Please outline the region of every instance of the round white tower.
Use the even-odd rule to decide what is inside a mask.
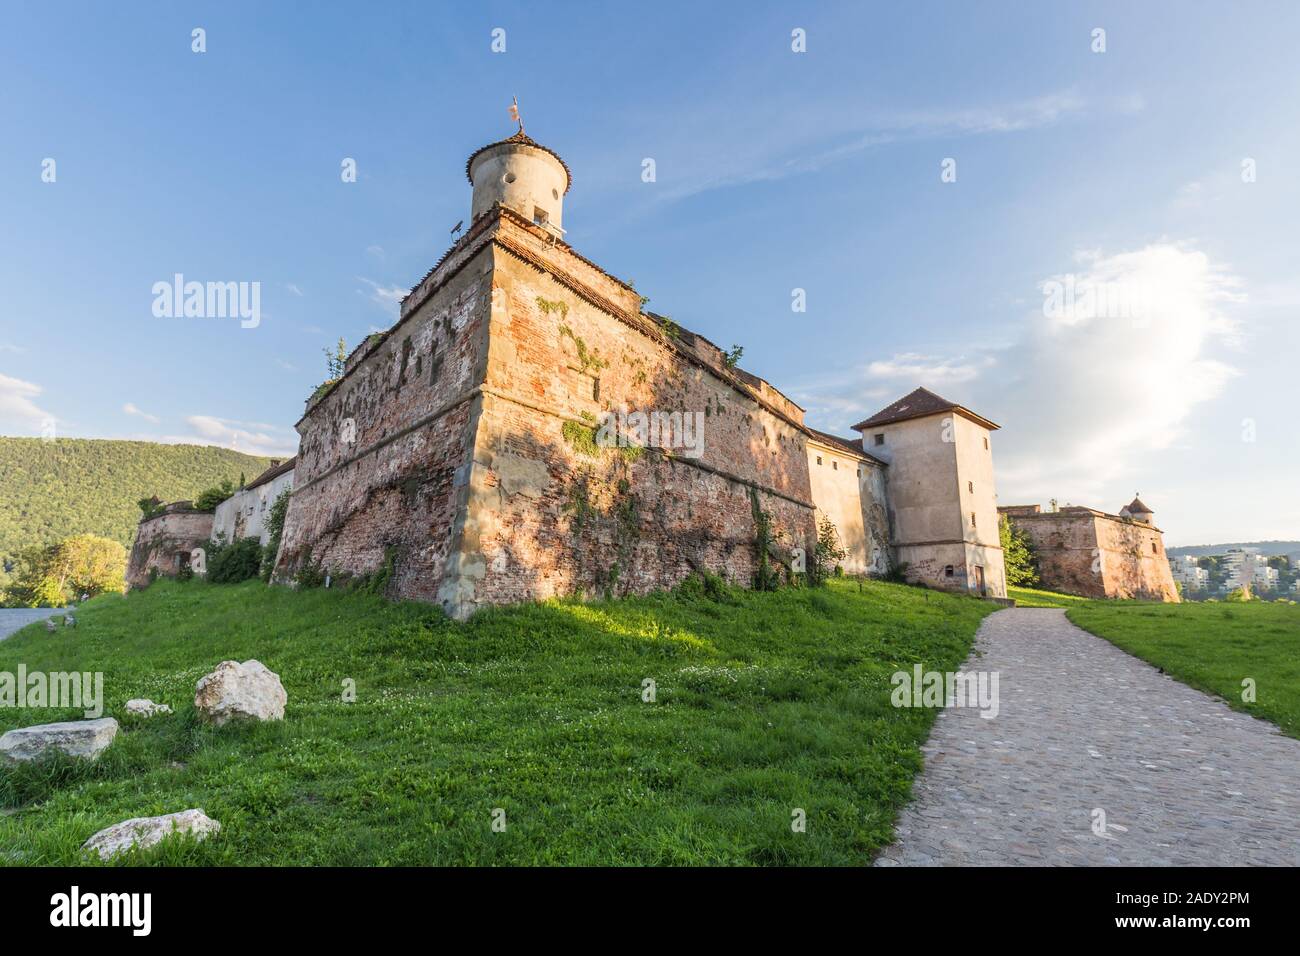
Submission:
[[[471,222],[488,212],[495,202],[508,206],[531,221],[562,234],[563,198],[571,186],[571,174],[566,164],[557,154],[528,137],[521,128],[516,134],[504,140],[482,147],[469,157],[466,168],[467,176],[473,187]]]

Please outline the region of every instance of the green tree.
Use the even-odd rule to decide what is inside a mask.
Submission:
[[[818,524],[818,534],[812,562],[809,568],[809,584],[816,586],[822,585],[827,577],[837,571],[842,561],[847,555],[847,550],[842,547],[836,527],[829,517],[822,515]]]
[[[1006,515],[1000,515],[999,528],[1000,543],[1003,551],[1006,579],[1008,586],[1031,586],[1039,583],[1040,575],[1037,557],[1028,536],[1024,530],[1014,525]]]
[[[339,337],[333,353],[328,349],[321,349],[326,356],[328,382],[336,381],[341,378],[345,370],[348,353],[345,338]]]
[[[199,493],[193,500],[192,504],[195,509],[201,511],[214,511],[223,502],[231,497],[235,491],[233,484],[229,479],[224,479],[219,486],[210,487]]]
[[[84,534],[70,537],[56,545],[43,548],[29,548],[20,553],[17,571],[7,593],[6,602],[12,606],[61,606],[85,594],[92,596],[107,592],[121,592],[125,589],[126,549],[119,543],[96,535]]]

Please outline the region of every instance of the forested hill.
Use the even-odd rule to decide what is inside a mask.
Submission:
[[[242,472],[249,481],[269,465],[270,459],[210,446],[160,444],[138,441],[62,438],[48,442],[41,439],[0,437],[0,558],[11,556],[24,547],[51,544],[76,533],[92,533],[115,539],[130,548],[139,515],[138,500],[155,494],[164,501],[193,498],[199,491],[228,479],[237,484]]]

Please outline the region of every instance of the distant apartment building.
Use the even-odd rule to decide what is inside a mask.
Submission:
[[[1170,559],[1171,572],[1175,581],[1180,583],[1185,591],[1197,591],[1207,589],[1210,582],[1210,572],[1206,569],[1200,567],[1198,558],[1191,555],[1180,555]]]
[[[1226,571],[1225,587],[1230,590],[1246,587],[1260,589],[1276,587],[1278,580],[1278,570],[1268,566],[1268,559],[1255,548],[1228,549],[1220,561],[1221,565]]]

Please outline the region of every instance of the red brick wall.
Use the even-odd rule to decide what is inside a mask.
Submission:
[[[810,547],[814,537],[804,434],[744,391],[684,358],[669,340],[614,317],[533,265],[499,249],[493,279],[500,291],[493,317],[483,416],[478,433],[464,551],[481,578],[461,596],[478,604],[573,593],[639,593],[672,586],[696,568],[706,568],[747,586],[752,579],[756,555],[751,485],[757,486],[760,507],[771,514],[785,546]],[[623,409],[703,413],[703,454],[695,460],[647,449],[632,460],[613,449],[585,456],[564,433],[564,423],[599,422],[609,409]],[[580,273],[584,265],[559,251],[542,251],[562,273]]]
[[[1080,509],[1076,511],[1045,512],[1037,515],[1007,515],[1013,523],[1027,532],[1037,554],[1041,573],[1040,588],[1096,598],[1140,598],[1175,602],[1179,600],[1165,553],[1161,533],[1153,527]]]
[[[476,387],[482,382],[487,318],[490,310],[488,252],[481,248],[418,308],[365,353],[354,358],[344,379],[311,407],[297,427],[302,438],[276,576],[285,580],[307,560],[336,575],[375,573],[392,554],[395,574],[390,594],[433,601],[445,574],[458,505],[457,472],[463,474],[469,448]],[[343,442],[347,419],[354,421],[355,442]]]
[[[195,548],[208,546],[213,522],[212,513],[189,511],[176,511],[140,521],[129,558],[125,580],[129,587],[143,587],[149,583],[150,572],[155,569],[161,574],[174,575],[177,570],[176,556],[178,552],[189,553]]]

